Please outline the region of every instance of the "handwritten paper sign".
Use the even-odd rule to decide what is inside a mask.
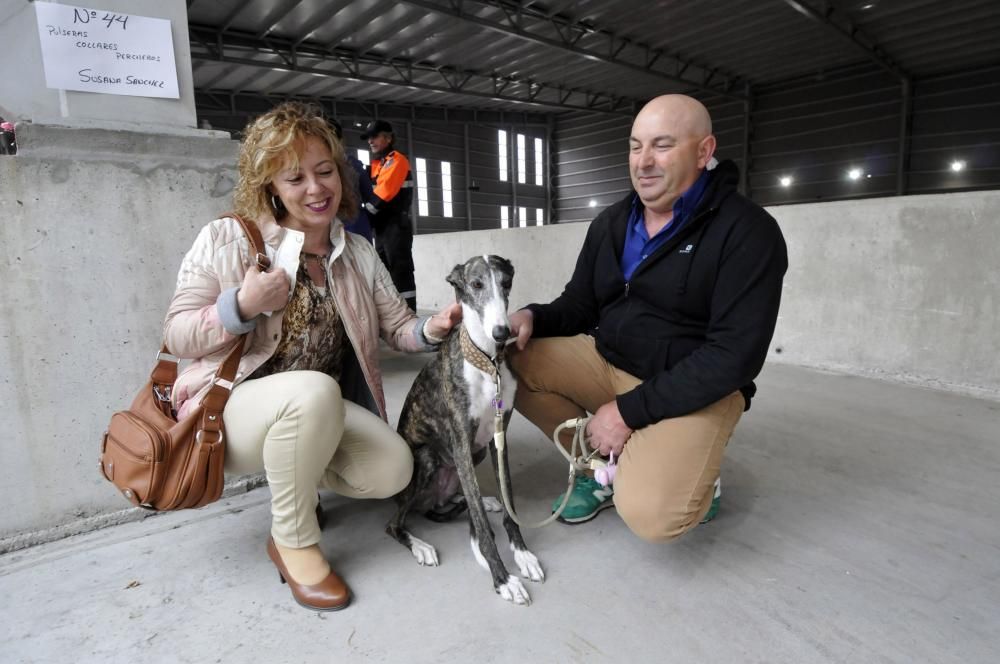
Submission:
[[[179,98],[176,68],[171,31],[171,22],[167,20],[44,2],[35,2],[47,88],[135,96]]]

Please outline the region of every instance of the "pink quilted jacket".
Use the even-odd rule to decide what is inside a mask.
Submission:
[[[180,358],[193,360],[179,375],[171,398],[180,418],[203,397],[219,365],[229,351],[236,336],[224,328],[216,305],[222,293],[241,285],[246,270],[253,264],[247,239],[238,223],[233,218],[225,217],[205,225],[181,263],[175,291],[164,323],[164,339],[169,350]],[[379,335],[394,349],[408,351],[432,350],[422,335],[422,320],[411,311],[398,293],[373,247],[362,237],[345,232],[339,220],[335,220],[331,230],[332,252],[327,265],[328,281],[363,376],[353,391],[341,383],[344,396],[387,418],[378,356]],[[272,356],[281,336],[282,310],[257,317],[255,329],[250,331],[234,384],[238,384]],[[272,218],[258,221],[274,269],[284,269],[294,283],[304,236],[301,232],[281,227]]]

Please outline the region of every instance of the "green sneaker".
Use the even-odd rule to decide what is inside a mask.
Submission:
[[[721,482],[720,478],[716,478],[714,486],[714,494],[710,508],[699,523],[704,524],[714,519],[717,515],[720,507],[721,499]]]
[[[612,486],[604,487],[592,478],[585,476],[577,476],[565,509],[560,516],[559,520],[569,524],[576,524],[588,521],[595,517],[600,511],[613,505],[612,499],[614,494]],[[565,494],[561,494],[553,503],[552,512],[556,511],[562,503]]]

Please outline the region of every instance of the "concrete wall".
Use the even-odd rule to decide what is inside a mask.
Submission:
[[[770,212],[779,220],[789,248],[790,268],[786,278],[781,313],[770,356],[773,361],[886,378],[1000,399],[1000,242],[1000,191],[984,191],[771,207]],[[423,236],[414,239],[418,278],[418,301],[421,307],[436,308],[455,298],[444,278],[451,266],[475,254],[496,253],[513,260],[516,269],[511,306],[548,301],[560,293],[572,270],[588,224],[582,223],[538,228]]]
[[[148,376],[160,339],[160,328],[182,256],[203,224],[230,208],[237,144],[227,139],[201,139],[80,129],[61,133],[57,142],[30,135],[33,143],[60,145],[61,155],[0,157],[0,352],[0,464],[4,479],[0,484],[0,552],[6,539],[122,509],[127,504],[96,471],[100,438],[111,412],[125,406]],[[57,131],[28,125],[27,131]]]
[[[790,264],[771,358],[784,362],[890,379],[1000,399],[1000,191],[985,191],[783,206],[770,209],[781,224],[789,246]]]
[[[34,2],[23,0],[4,0],[0,5],[0,52],[5,70],[0,79],[0,115],[11,121],[30,121],[40,124],[132,129],[145,132],[184,133],[196,126],[196,119],[186,5],[182,0],[95,0],[59,3],[170,20],[178,76],[179,100],[102,94],[51,89],[46,87]]]

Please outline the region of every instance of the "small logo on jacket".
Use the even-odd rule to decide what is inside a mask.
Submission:
[[[694,247],[694,244],[688,244],[679,251],[680,254],[691,254]]]

